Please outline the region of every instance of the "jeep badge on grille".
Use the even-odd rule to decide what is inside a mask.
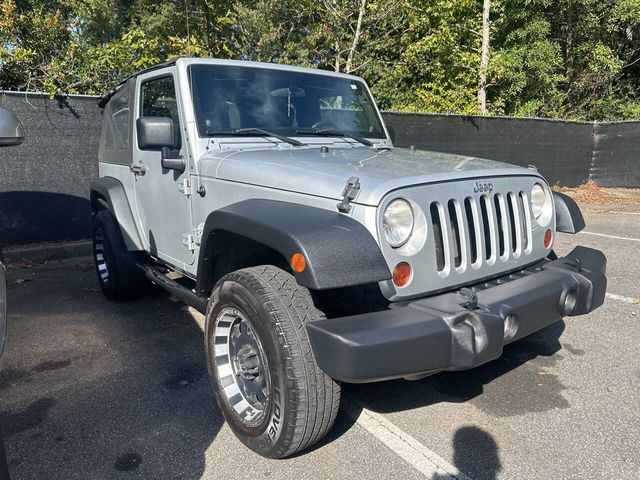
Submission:
[[[475,193],[481,193],[486,192],[491,193],[493,189],[493,184],[489,182],[485,183],[475,182],[473,189],[474,194]]]

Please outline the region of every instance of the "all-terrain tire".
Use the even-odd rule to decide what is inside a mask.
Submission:
[[[306,330],[306,323],[324,318],[324,314],[316,308],[308,290],[298,285],[292,275],[274,266],[258,266],[235,271],[222,277],[214,288],[207,310],[205,332],[208,369],[218,403],[230,427],[241,441],[254,452],[269,458],[284,458],[309,447],[325,436],[334,423],[340,403],[340,385],[320,370],[315,361]],[[233,379],[240,378],[235,370],[230,374],[229,365],[236,365],[230,354],[224,356],[232,342],[223,340],[233,326],[235,316],[247,323],[252,338],[258,338],[258,350],[265,360],[269,381],[263,390],[269,392],[261,410],[237,412],[243,399],[237,396],[237,385],[232,385]]]
[[[95,266],[101,288],[106,297],[112,300],[125,300],[137,298],[149,292],[151,285],[141,269],[136,265],[134,255],[127,250],[119,227],[113,215],[107,210],[101,210],[94,216],[93,231],[93,249]]]

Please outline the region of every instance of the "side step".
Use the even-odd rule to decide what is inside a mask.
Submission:
[[[199,311],[200,313],[205,314],[207,309],[208,299],[199,296],[190,289],[184,286],[178,282],[167,277],[162,271],[157,268],[147,264],[139,264],[138,265],[144,272],[147,278],[155,284],[159,286],[183,302]]]

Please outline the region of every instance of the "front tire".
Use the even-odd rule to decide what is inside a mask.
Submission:
[[[101,288],[106,297],[112,300],[126,300],[140,297],[150,290],[151,284],[142,271],[136,264],[133,254],[127,250],[118,224],[113,215],[107,210],[101,210],[94,216],[93,233],[93,249],[95,266]]]
[[[331,429],[336,417],[340,400],[340,385],[320,370],[315,361],[306,330],[306,323],[325,317],[323,313],[316,309],[308,290],[298,285],[292,275],[274,266],[261,266],[239,270],[226,275],[216,284],[207,309],[205,332],[208,369],[218,403],[229,425],[239,439],[254,452],[269,458],[283,458],[307,448],[322,438]]]

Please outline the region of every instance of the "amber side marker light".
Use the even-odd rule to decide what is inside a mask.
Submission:
[[[298,252],[297,252],[292,255],[291,260],[291,266],[294,271],[295,272],[299,273],[303,271],[306,267],[306,260],[303,254]]]
[[[401,262],[396,265],[393,271],[392,276],[394,284],[399,287],[402,287],[408,284],[411,278],[412,274],[412,270],[410,265],[406,262]]]
[[[553,237],[552,233],[550,229],[547,229],[544,236],[544,244],[545,248],[549,248],[551,245]]]

